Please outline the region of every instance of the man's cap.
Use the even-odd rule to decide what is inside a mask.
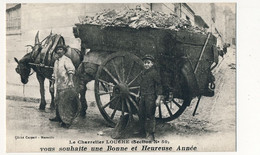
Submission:
[[[154,62],[155,58],[154,60],[154,57],[151,55],[148,54],[146,55],[142,58],[143,62],[145,60],[150,60]]]
[[[55,49],[55,53],[59,48],[62,48],[66,53],[67,49],[67,46],[65,45],[60,45],[62,44],[58,45],[57,45]]]

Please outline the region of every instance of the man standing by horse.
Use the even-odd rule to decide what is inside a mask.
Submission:
[[[68,121],[66,114],[66,112],[64,112],[64,108],[65,110],[67,105],[67,108],[72,108],[73,110],[73,105],[71,107],[71,103],[76,105],[74,106],[76,107],[80,105],[81,104],[77,104],[73,103],[75,100],[70,100],[71,98],[76,99],[76,103],[80,103],[77,97],[77,93],[75,91],[74,86],[73,77],[75,73],[75,68],[70,58],[65,55],[67,49],[65,45],[58,45],[55,50],[55,54],[56,60],[54,64],[54,67],[52,81],[51,90],[54,91],[54,85],[55,83],[56,97],[55,95],[56,111],[56,115],[55,117],[50,119],[50,121],[61,122],[61,126],[64,127],[68,127],[71,125],[72,119]],[[76,113],[78,112],[77,107],[76,109]],[[68,102],[70,105],[69,107]]]

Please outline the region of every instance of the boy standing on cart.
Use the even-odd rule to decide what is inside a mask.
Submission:
[[[141,77],[142,79],[140,86],[140,93],[141,97],[139,105],[139,109],[140,113],[139,112],[139,117],[141,128],[140,134],[142,135],[146,135],[147,139],[152,141],[155,140],[154,134],[155,132],[155,124],[156,126],[155,114],[156,108],[160,103],[163,98],[162,91],[161,78],[158,71],[155,66],[154,63],[154,57],[150,55],[146,55],[143,59],[145,71],[143,73]]]

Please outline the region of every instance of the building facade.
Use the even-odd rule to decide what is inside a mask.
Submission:
[[[103,10],[111,9],[133,9],[138,5],[151,10],[163,12],[169,14],[174,14],[182,18],[190,21],[192,25],[200,27],[207,28],[209,32],[212,32],[215,36],[220,37],[223,42],[234,42],[235,30],[235,19],[231,17],[230,12],[222,16],[221,10],[222,8],[215,9],[215,5],[207,3],[198,4],[190,3],[138,3],[86,3],[50,3],[52,4],[44,3],[9,3],[6,7],[6,22],[7,48],[7,52],[10,53],[14,52],[19,57],[23,56],[27,49],[24,46],[28,44],[30,45],[34,44],[34,38],[38,30],[40,35],[40,40],[47,36],[51,31],[54,33],[60,34],[65,37],[66,44],[76,48],[80,48],[80,40],[73,37],[72,28],[76,22],[77,24],[80,18],[87,15],[92,16]],[[212,12],[215,17],[214,22],[212,19]],[[198,13],[203,9],[204,9],[204,13]],[[8,61],[13,58],[8,56]]]
[[[37,32],[39,31],[39,37],[42,41],[51,31],[56,34],[61,34],[65,39],[66,44],[72,47],[80,49],[80,39],[74,37],[72,29],[75,23],[79,23],[82,17],[95,15],[98,12],[109,9],[133,9],[138,5],[149,10],[160,11],[169,14],[174,14],[182,18],[190,21],[192,25],[209,29],[207,30],[213,34],[222,37],[218,37],[219,43],[223,40],[233,41],[235,44],[235,18],[231,18],[232,13],[226,13],[225,16],[218,15],[218,10],[216,13],[216,18],[215,23],[212,22],[211,15],[212,10],[209,4],[204,3],[200,4],[172,3],[130,3],[132,4],[124,3],[101,3],[97,4],[93,3],[53,3],[49,4],[43,3],[8,3],[6,6],[6,53],[7,71],[6,75],[10,90],[17,90],[15,89],[23,90],[24,88],[20,81],[20,77],[15,72],[16,63],[13,58],[15,57],[21,59],[26,53],[30,51],[26,45],[34,45],[34,39]],[[38,88],[38,83],[35,75],[30,77],[30,82],[26,85],[31,85]],[[45,89],[48,90],[48,83],[45,84]],[[12,88],[15,86],[19,86],[19,88]],[[48,93],[46,93],[46,97],[49,98]],[[218,29],[218,33],[214,32]],[[90,85],[90,89],[94,88]],[[14,91],[6,91],[10,93]],[[204,13],[199,11],[204,10]],[[226,35],[227,39],[225,40]]]
[[[79,23],[79,18],[87,15],[92,16],[101,11],[107,9],[112,9],[135,8],[136,4],[112,4],[106,3],[102,4],[98,4],[90,3],[92,4],[68,3],[53,3],[49,4],[43,3],[22,3],[18,4],[10,3],[6,7],[6,40],[7,46],[6,50],[7,56],[7,61],[10,62],[13,60],[13,55],[17,56],[17,58],[21,58],[28,50],[25,46],[34,44],[34,38],[38,30],[40,39],[40,40],[44,39],[51,31],[57,34],[61,34],[65,38],[66,44],[79,49],[80,47],[80,40],[75,38],[73,34],[72,28],[75,23]]]

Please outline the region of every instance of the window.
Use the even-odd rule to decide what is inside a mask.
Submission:
[[[6,27],[7,31],[18,30],[22,29],[21,28],[21,4],[18,4],[13,7],[8,8],[8,4],[7,7],[8,9],[6,11]]]

